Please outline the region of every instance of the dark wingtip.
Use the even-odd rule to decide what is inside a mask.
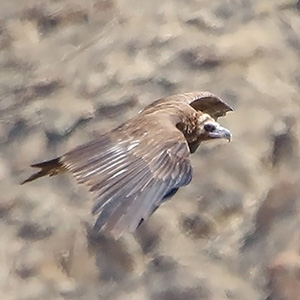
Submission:
[[[216,95],[212,93],[207,91],[202,91],[204,92],[196,92],[188,93],[184,94],[184,97],[189,104],[195,109],[204,113],[206,113],[213,117],[215,119],[225,116],[227,112],[232,111],[234,109],[219,97]]]
[[[21,185],[26,184],[24,183],[30,182],[42,176],[43,176],[41,172],[42,171],[38,172],[32,175],[28,178],[19,184]]]
[[[28,182],[30,182],[36,179],[47,175],[52,176],[56,174],[54,171],[58,168],[61,167],[60,158],[56,158],[51,160],[35,164],[32,164],[31,167],[36,168],[40,168],[41,170],[37,172],[32,175],[27,179],[20,183],[22,185]]]

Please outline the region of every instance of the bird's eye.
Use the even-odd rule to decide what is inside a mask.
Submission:
[[[204,129],[208,132],[213,132],[216,128],[216,126],[210,123],[208,123],[204,125]]]

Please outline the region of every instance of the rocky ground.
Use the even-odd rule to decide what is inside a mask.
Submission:
[[[120,299],[191,300],[196,299],[219,300],[227,299],[248,300],[300,300],[300,184],[299,157],[300,75],[299,66],[300,32],[300,4],[290,0],[227,0],[217,1],[151,0],[56,0],[0,0],[0,288],[1,300],[58,299]],[[88,233],[93,220],[91,213],[92,200],[85,187],[77,185],[70,176],[63,175],[22,186],[18,184],[30,174],[29,164],[59,155],[130,118],[146,105],[163,96],[196,90],[208,90],[214,92],[235,108],[221,123],[233,132],[232,143],[212,142],[202,147],[192,158],[194,178],[189,187],[185,187],[170,201],[162,206],[134,236],[129,234],[117,241],[101,235],[92,238]]]

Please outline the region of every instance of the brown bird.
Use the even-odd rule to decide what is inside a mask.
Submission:
[[[90,187],[90,191],[94,194],[95,202],[92,210],[92,214],[99,214],[94,226],[95,231],[103,230],[109,232],[117,239],[125,231],[132,232],[158,208],[161,203],[176,193],[179,187],[189,184],[192,178],[192,170],[189,155],[194,152],[203,141],[215,139],[231,139],[231,134],[229,130],[220,126],[215,120],[233,109],[215,95],[209,92],[193,92],[166,97],[156,101],[148,106],[137,115],[122,125],[88,143],[84,144],[57,158],[31,166],[42,169],[21,183],[29,182],[45,175],[53,176],[66,171],[71,172],[79,183],[83,183]]]

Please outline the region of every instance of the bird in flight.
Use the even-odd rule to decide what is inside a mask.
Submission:
[[[125,232],[132,232],[157,209],[159,205],[176,193],[180,187],[189,184],[192,178],[192,170],[189,155],[196,151],[201,142],[216,139],[222,139],[231,140],[231,132],[217,123],[217,119],[233,109],[215,95],[209,92],[192,92],[166,97],[158,100],[151,104],[130,120],[109,132],[92,141],[79,146],[61,156],[51,160],[31,165],[41,169],[22,183],[26,183],[47,175],[52,176],[60,173],[69,172],[75,177],[78,183],[87,185],[94,196],[95,202],[91,213],[98,215],[93,229],[97,232],[101,230],[109,233],[117,239]]]

